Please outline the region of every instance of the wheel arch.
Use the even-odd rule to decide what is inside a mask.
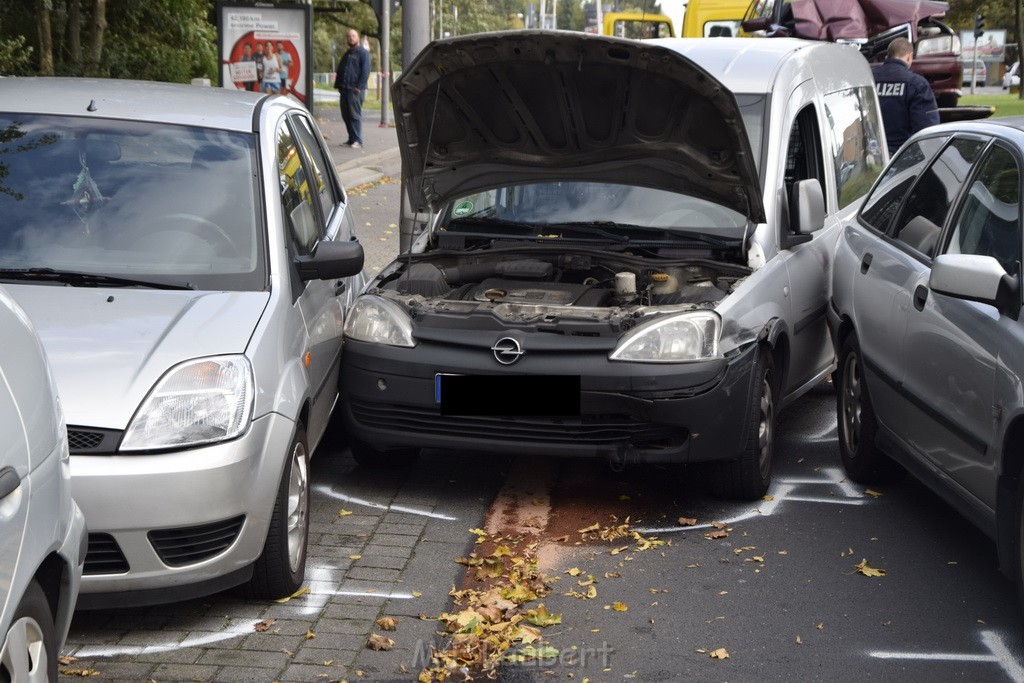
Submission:
[[[52,552],[42,561],[33,578],[40,586],[45,594],[54,623],[58,623],[59,616],[66,609],[73,609],[73,605],[62,605],[63,592],[62,587],[66,580],[66,573],[71,569],[58,553]]]

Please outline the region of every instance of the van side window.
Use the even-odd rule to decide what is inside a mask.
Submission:
[[[1020,269],[1021,251],[1020,188],[1020,172],[1017,160],[1003,147],[995,146],[984,159],[954,222],[954,229],[945,253],[977,254],[995,257],[1009,274],[1018,276]]]
[[[830,93],[825,96],[826,116],[830,126],[832,159],[838,194],[838,208],[846,207],[867,193],[884,166],[882,154],[880,117],[871,87],[858,87]]]
[[[798,115],[793,124],[787,149],[784,175],[785,191],[787,200],[792,197],[793,186],[800,180],[817,179],[821,185],[823,193],[827,192],[824,180],[824,168],[821,152],[821,137],[816,112],[813,106],[806,106]]]
[[[945,224],[947,216],[959,190],[966,180],[985,143],[980,140],[954,139],[938,157],[919,177],[916,184],[911,190],[900,216],[893,237],[929,257],[933,256],[941,228]]]

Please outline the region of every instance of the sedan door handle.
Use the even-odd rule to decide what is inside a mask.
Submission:
[[[3,499],[15,491],[21,485],[21,479],[13,467],[6,466],[0,470],[0,499]]]
[[[338,296],[344,293],[347,289],[347,282],[342,280],[337,281],[334,293],[335,296]]]
[[[866,274],[873,260],[873,256],[870,252],[863,257],[861,264],[860,271],[862,274]]]
[[[929,290],[923,285],[919,285],[915,290],[913,299],[915,308],[919,311],[923,311],[928,297]]]

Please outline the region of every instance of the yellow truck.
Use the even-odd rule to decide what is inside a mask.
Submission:
[[[603,14],[603,21],[602,34],[634,39],[642,39],[675,37],[672,21],[667,15],[635,12],[615,12]]]
[[[689,0],[685,11],[681,33],[683,37],[731,37],[741,35],[740,25],[747,11],[750,4],[749,0]]]

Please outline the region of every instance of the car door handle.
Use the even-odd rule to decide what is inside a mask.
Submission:
[[[334,293],[335,296],[338,296],[344,293],[347,289],[347,283],[343,280],[337,281]]]
[[[923,285],[919,285],[915,290],[913,299],[915,308],[919,311],[923,311],[927,299],[929,290]]]
[[[873,260],[873,256],[870,252],[863,257],[861,264],[860,271],[862,274],[866,274]]]
[[[21,485],[21,479],[13,467],[6,466],[0,470],[0,499],[3,499],[15,491]]]

